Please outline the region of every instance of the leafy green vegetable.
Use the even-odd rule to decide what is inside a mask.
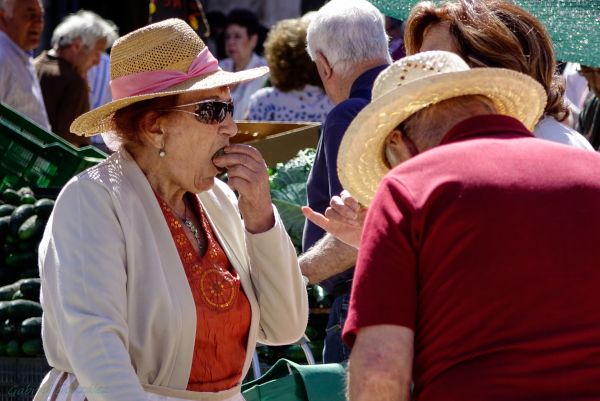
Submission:
[[[299,253],[301,250],[302,234],[305,220],[300,208],[307,203],[306,192],[306,184],[310,170],[314,162],[315,156],[315,150],[310,148],[299,151],[296,157],[295,157],[284,164],[278,163],[270,177],[271,194],[273,201],[279,212],[291,240]]]

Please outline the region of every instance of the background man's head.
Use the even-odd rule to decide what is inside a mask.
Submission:
[[[40,41],[44,25],[44,9],[41,0],[0,0],[0,31],[2,31],[18,46],[25,51],[36,49]]]
[[[337,101],[331,95],[332,85],[328,83],[327,70],[323,70],[324,66],[332,70],[331,72],[342,77],[352,77],[356,66],[371,63],[391,63],[388,47],[388,39],[385,29],[384,17],[374,6],[365,0],[332,0],[317,11],[310,22],[307,34],[307,50],[312,60],[315,61],[326,90],[334,102]]]
[[[67,16],[55,29],[52,35],[51,43],[54,50],[59,56],[65,59],[73,65],[80,73],[85,74],[94,65],[98,64],[101,55],[118,37],[116,26],[112,23],[103,19],[95,13],[83,10]]]

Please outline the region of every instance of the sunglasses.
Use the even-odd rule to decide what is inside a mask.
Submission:
[[[188,104],[180,105],[171,108],[159,110],[160,111],[176,111],[193,114],[198,121],[205,124],[210,124],[212,125],[222,123],[228,114],[233,115],[234,107],[232,100],[226,101],[210,99]],[[179,110],[179,108],[188,107],[194,105],[196,110],[192,112],[185,110]]]

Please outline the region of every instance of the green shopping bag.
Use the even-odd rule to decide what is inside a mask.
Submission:
[[[280,359],[260,378],[242,385],[242,394],[246,401],[345,401],[345,382],[346,370],[345,365],[341,364],[300,365],[285,359]]]

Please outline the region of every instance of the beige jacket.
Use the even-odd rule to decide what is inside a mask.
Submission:
[[[199,393],[186,391],[191,368],[196,326],[195,304],[184,270],[166,222],[147,179],[128,153],[121,150],[102,163],[82,173],[70,181],[59,195],[39,249],[42,286],[42,305],[44,310],[42,332],[44,347],[49,364],[57,370],[74,373],[90,401],[145,401],[144,390],[173,397],[201,400],[222,400],[239,391],[239,387],[220,393]],[[219,180],[211,190],[198,195],[221,244],[240,277],[251,306],[252,317],[243,374],[248,371],[256,341],[266,344],[286,344],[298,340],[303,334],[308,318],[308,306],[305,286],[298,265],[294,248],[275,209],[276,221],[274,228],[260,234],[249,234],[244,228],[233,192]],[[46,400],[51,389],[40,389],[34,400]]]

